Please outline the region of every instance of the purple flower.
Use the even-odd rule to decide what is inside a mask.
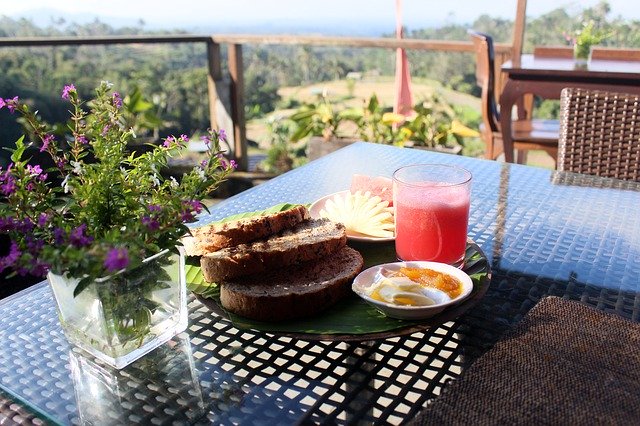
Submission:
[[[13,217],[0,217],[0,231],[3,232],[7,232],[12,230],[15,229],[15,221]]]
[[[102,130],[101,134],[103,137],[106,136],[109,131],[111,127],[110,125],[105,125]]]
[[[191,210],[183,210],[181,213],[181,220],[184,222],[191,222],[195,220],[195,218]]]
[[[118,271],[127,267],[129,263],[128,252],[126,248],[114,248],[109,250],[104,261],[104,267],[110,272],[114,272]]]
[[[227,138],[226,131],[223,129],[219,129],[218,133],[218,137],[220,141],[226,142]]]
[[[60,246],[64,244],[66,239],[66,232],[61,228],[55,228],[53,232],[54,240],[56,245]]]
[[[237,164],[235,160],[230,160],[230,164],[231,168],[235,170],[237,168]]]
[[[56,163],[57,168],[61,171],[63,171],[66,164],[66,160],[64,158],[60,158]]]
[[[70,236],[70,243],[78,248],[83,247],[89,245],[93,241],[93,237],[85,235],[86,228],[86,224],[82,224],[71,231]]]
[[[4,183],[0,186],[0,190],[4,195],[8,196],[14,193],[16,189],[15,179],[11,176],[10,175],[4,177]]]
[[[163,144],[163,145],[165,148],[169,148],[171,145],[171,144],[176,142],[176,140],[174,136],[170,136],[166,138]]]
[[[43,277],[46,275],[49,269],[49,265],[44,263],[37,262],[31,269],[30,273],[33,275]]]
[[[203,208],[203,204],[198,200],[193,200],[189,203],[193,211],[197,212],[195,213],[199,213],[201,212]]]
[[[40,149],[40,151],[41,153],[46,151],[48,148],[50,143],[55,140],[55,137],[53,135],[49,134],[46,134],[42,141],[43,143]]]
[[[204,170],[205,170],[208,164],[208,160],[202,160],[200,164],[200,168]]]
[[[35,226],[34,222],[29,218],[26,218],[21,221],[17,221],[16,224],[16,229],[20,232],[27,233],[32,231]]]
[[[0,98],[0,109],[2,109],[6,104],[5,100],[2,98]]]
[[[207,147],[211,144],[211,140],[209,136],[208,135],[204,135],[203,137],[202,135],[200,139],[204,142]]]
[[[43,182],[47,179],[48,175],[49,174],[43,173],[39,175],[37,179],[42,182]]]
[[[88,143],[88,140],[85,135],[80,135],[76,136],[76,141],[79,143],[84,145]]]
[[[116,108],[121,108],[123,103],[121,96],[118,92],[114,92],[112,95],[112,97],[113,103]]]
[[[158,220],[146,215],[141,218],[141,223],[145,226],[151,231],[155,231],[159,229],[160,225],[158,221]]]
[[[21,254],[21,252],[18,247],[17,243],[15,241],[11,241],[9,253],[5,256],[0,258],[0,272],[1,272],[10,267],[14,265],[19,258]]]
[[[189,141],[189,137],[185,134],[181,134],[180,138],[184,143],[188,143]]]
[[[44,227],[49,219],[49,215],[45,213],[41,213],[38,218],[37,223],[38,227]]]
[[[5,103],[7,107],[8,110],[12,113],[14,113],[17,107],[17,105],[19,101],[19,97],[17,96],[13,97],[15,98],[9,99],[10,98],[5,99]]]
[[[35,186],[34,182],[29,182],[26,187],[27,191],[33,191],[35,190]]]
[[[26,235],[25,240],[26,246],[30,254],[36,255],[39,254],[42,249],[44,246],[44,241],[40,240],[37,240],[30,235]]]
[[[35,177],[36,176],[40,175],[42,173],[42,169],[40,165],[34,165],[36,166],[28,165],[27,166],[27,171],[30,175]]]
[[[76,89],[74,85],[73,84],[69,84],[64,86],[61,96],[61,98],[65,100],[69,100],[71,93],[76,91]]]
[[[150,212],[160,212],[162,209],[163,208],[159,205],[151,204],[147,206],[147,207]]]

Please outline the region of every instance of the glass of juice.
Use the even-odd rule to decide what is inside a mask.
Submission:
[[[463,263],[466,246],[472,174],[468,171],[456,166],[432,164],[420,164],[403,167],[393,173],[393,196],[395,213],[396,233],[395,245],[397,257],[404,261],[424,260],[440,262],[458,266]]]

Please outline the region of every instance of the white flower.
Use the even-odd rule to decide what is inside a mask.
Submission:
[[[202,181],[206,181],[206,177],[205,172],[204,170],[198,167],[199,168],[195,168],[195,170],[198,175]]]
[[[70,163],[73,167],[73,173],[77,174],[75,175],[80,175],[83,173],[82,164],[81,162],[73,161],[70,162]]]
[[[152,175],[151,179],[155,187],[156,186],[160,186],[160,181],[155,173],[154,175]]]
[[[179,185],[178,181],[172,176],[170,178],[170,186],[173,188],[177,188]]]
[[[102,80],[101,83],[101,85],[105,85],[108,89],[111,89],[113,87],[113,83],[110,82],[105,80]]]

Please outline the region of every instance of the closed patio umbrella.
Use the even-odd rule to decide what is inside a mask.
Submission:
[[[394,113],[401,114],[406,116],[411,114],[413,107],[413,100],[411,90],[411,80],[408,60],[404,49],[398,48],[396,52],[395,90]],[[396,36],[399,40],[403,37],[402,20],[402,0],[396,0]]]

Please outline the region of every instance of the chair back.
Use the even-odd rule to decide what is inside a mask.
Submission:
[[[572,59],[574,56],[573,48],[569,46],[535,46],[533,53],[534,57],[543,58],[555,58]]]
[[[481,104],[483,123],[485,127],[493,132],[499,131],[499,117],[496,99],[495,98],[495,70],[494,65],[495,57],[492,37],[488,35],[468,29],[468,33],[472,39],[476,56],[476,78],[478,86],[482,89],[481,96]]]
[[[596,47],[592,47],[591,54],[591,59],[600,60],[608,60],[631,61],[640,61],[640,49],[624,49],[612,48]]]
[[[558,170],[568,171],[640,182],[640,97],[635,95],[577,88],[564,88],[561,95],[560,128]]]

